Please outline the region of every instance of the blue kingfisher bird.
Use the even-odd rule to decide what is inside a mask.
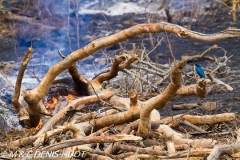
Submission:
[[[198,62],[194,64],[196,65],[196,70],[197,74],[201,77],[199,78],[206,78],[204,71],[200,64]]]

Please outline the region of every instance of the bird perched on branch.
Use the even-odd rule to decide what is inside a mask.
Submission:
[[[204,71],[200,64],[198,62],[194,64],[196,65],[196,70],[197,74],[201,77],[199,78],[206,78]]]

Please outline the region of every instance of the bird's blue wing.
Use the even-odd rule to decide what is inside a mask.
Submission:
[[[206,78],[205,75],[204,71],[201,67],[197,67],[196,70],[198,75],[202,78]]]

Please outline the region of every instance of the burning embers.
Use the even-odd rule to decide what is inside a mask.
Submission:
[[[75,99],[74,98],[73,95],[69,93],[68,96],[68,101],[71,102]]]
[[[54,109],[57,103],[57,98],[56,97],[52,97],[51,101],[47,101],[46,104],[46,108]]]
[[[74,96],[73,95],[69,93],[68,95],[63,97],[63,98],[58,99],[58,97],[52,97],[51,100],[47,101],[46,104],[45,103],[47,109],[55,109],[55,108],[57,104],[62,102],[64,100],[70,102],[72,102],[74,100]]]
[[[43,122],[41,118],[37,126],[37,127],[34,128],[34,133],[35,133],[41,129],[43,125]]]
[[[86,84],[83,82],[74,82],[74,80],[70,77],[66,77],[66,78],[55,80],[53,81],[52,85],[47,93],[55,97],[57,97],[61,95],[63,96],[67,96],[69,93],[75,96],[87,96],[89,95],[88,90],[88,84]]]
[[[64,101],[71,102],[74,100],[74,96],[84,96],[82,93],[75,89],[77,88],[75,85],[73,79],[69,77],[70,78],[65,78],[57,80],[55,80],[50,88],[48,93],[47,96],[47,100],[45,103],[46,108],[47,108],[52,111],[56,108],[59,103],[61,103]]]

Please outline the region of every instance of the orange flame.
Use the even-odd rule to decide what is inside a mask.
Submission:
[[[70,101],[71,103],[74,99],[73,95],[72,94],[68,94],[69,103]]]
[[[41,118],[38,125],[38,126],[34,128],[35,133],[36,132],[39,131],[42,127],[43,126],[43,122]]]
[[[54,104],[58,103],[57,102],[57,98],[53,97],[52,98],[53,105]]]
[[[57,98],[53,97],[52,98],[52,104],[51,102],[47,102],[46,104],[48,108],[54,109],[56,104],[57,104]]]

